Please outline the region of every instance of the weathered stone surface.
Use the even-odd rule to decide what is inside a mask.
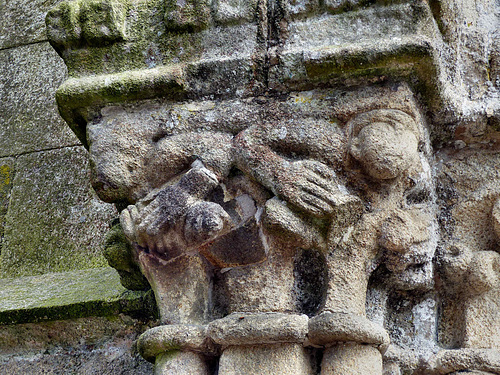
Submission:
[[[494,222],[496,201],[500,195],[498,162],[499,154],[493,145],[478,145],[477,136],[467,139],[468,145],[458,151],[450,150],[442,154],[441,177],[443,186],[441,193],[443,207],[441,224],[446,226],[445,236],[447,245],[439,255],[442,265],[441,272],[447,282],[447,296],[440,328],[443,343],[468,347],[493,348],[500,349],[500,331],[498,306],[500,302],[499,285],[500,257],[498,253],[498,242]]]
[[[250,22],[254,21],[258,17],[257,12],[258,0],[250,0],[243,2],[232,0],[223,0],[218,2],[217,6],[217,10],[215,18],[215,21],[224,24],[239,23],[246,22]]]
[[[122,312],[137,312],[147,307],[146,295],[142,292],[135,292],[127,291],[120,285],[118,276],[115,270],[110,267],[60,273],[49,273],[39,276],[0,279],[0,324],[8,324],[74,318],[85,316],[95,316],[110,315]]]
[[[498,199],[495,203],[492,209],[492,222],[494,231],[498,239],[500,240],[500,199]]]
[[[465,114],[471,114],[476,111],[475,107],[482,99],[491,105],[495,104],[489,101],[493,92],[489,89],[491,83],[495,84],[495,77],[490,76],[490,65],[494,64],[495,56],[498,56],[498,23],[499,19],[498,8],[498,3],[493,0],[486,0],[481,2],[480,6],[475,6],[474,2],[466,1],[457,2],[448,0],[442,0],[439,5],[439,26],[445,40],[456,50],[446,56],[450,65],[456,64],[456,68],[452,71],[456,74],[455,80],[463,80],[464,84],[457,87],[455,94],[465,99]]]
[[[273,374],[293,375],[295,374],[312,375],[313,371],[309,360],[307,351],[299,344],[277,344],[271,345],[250,346],[231,346],[224,351],[220,359],[219,370],[219,375],[250,375]]]
[[[47,35],[53,46],[60,49],[67,48],[79,48],[83,44],[95,45],[95,46],[108,44],[125,39],[126,24],[125,26],[126,5],[118,1],[95,1],[79,2],[75,1],[73,2],[63,2],[49,11],[46,18],[47,30]]]
[[[385,6],[369,6],[364,9],[342,12],[326,17],[322,14],[290,22],[287,31],[280,35],[283,40],[283,49],[276,58],[277,63],[270,66],[269,83],[271,88],[282,89],[287,86],[297,87],[310,87],[321,82],[340,83],[345,79],[354,80],[358,79],[362,80],[381,69],[395,76],[404,75],[411,72],[425,79],[425,74],[419,70],[427,66],[432,48],[430,41],[436,30],[429,20],[428,8],[422,3],[404,3]],[[390,64],[390,59],[401,60],[398,64]],[[352,2],[331,1],[330,5],[336,4]]]
[[[17,0],[15,1],[4,1],[0,7],[1,16],[0,21],[0,49],[4,49],[46,40],[45,15],[49,10],[62,0],[52,0],[35,4],[31,1]]]
[[[121,222],[132,245],[135,259],[148,278],[158,300],[163,323],[187,325],[205,323],[221,314],[236,313],[209,324],[215,343],[232,346],[304,341],[306,316],[300,331],[289,333],[292,323],[272,318],[289,312],[316,314],[319,306],[324,313],[335,317],[326,323],[309,326],[309,340],[314,345],[330,345],[344,340],[374,345],[384,351],[389,341],[386,331],[364,318],[369,275],[383,256],[395,282],[401,274],[398,287],[410,290],[420,283],[419,277],[432,281],[432,266],[422,274],[412,266],[423,261],[419,250],[426,254],[425,265],[431,265],[436,243],[430,241],[431,216],[411,197],[419,191],[433,188],[428,159],[430,148],[422,116],[405,84],[394,88],[388,86],[342,91],[315,91],[259,100],[231,100],[215,103],[205,101],[107,106],[101,111],[102,117],[87,125],[95,188],[103,199],[117,202],[123,199],[131,203],[121,214]],[[297,280],[306,272],[297,265],[304,253],[301,245],[314,254],[327,271],[323,281]],[[205,225],[191,225],[210,217],[214,206],[234,224],[205,237]],[[214,118],[227,110],[252,112],[262,120],[257,125],[250,116],[227,123],[226,117],[214,132]],[[302,311],[301,296],[310,285],[318,286],[315,310]],[[238,222],[252,218],[255,231],[237,240],[225,233],[239,230]],[[264,238],[260,259],[249,264],[246,251],[254,251],[250,243],[257,238]],[[219,241],[235,260],[223,263],[223,252],[210,253]],[[226,267],[213,274],[203,264],[203,257],[215,267]],[[398,228],[402,216],[407,228],[400,237]],[[269,189],[276,197],[256,187],[256,181]],[[246,196],[247,204],[228,204]],[[194,207],[202,208],[191,218],[189,213]],[[247,312],[242,323],[240,312]],[[168,361],[158,367],[168,367]]]
[[[143,358],[154,363],[156,357],[160,354],[181,349],[185,351],[191,351],[205,353],[215,352],[213,345],[208,339],[206,326],[194,325],[180,325],[172,324],[170,325],[163,325],[151,329],[147,331],[138,338],[137,345],[138,349]]]
[[[496,371],[500,315],[500,264],[497,207],[499,196],[498,153],[500,106],[498,87],[498,2],[459,0],[429,1],[362,1],[352,0],[249,2],[190,0],[183,2],[153,0],[130,4],[123,22],[107,29],[123,31],[117,37],[88,39],[75,26],[86,22],[81,14],[75,24],[48,20],[50,40],[64,59],[72,77],[58,91],[58,103],[63,116],[91,153],[93,187],[104,201],[119,203],[123,230],[130,243],[127,260],[115,264],[124,271],[134,262],[148,278],[160,307],[161,322],[171,326],[151,331],[153,351],[146,354],[149,360],[156,356],[156,373],[217,372],[221,374],[309,374],[322,357],[320,374],[422,374]],[[202,345],[203,329],[191,330],[192,325],[208,325],[208,334],[223,353],[218,364],[206,362],[199,350],[210,356],[217,353]],[[101,20],[87,20],[87,30],[106,31]],[[303,322],[297,327],[287,314],[307,314]],[[79,13],[80,0],[68,3]],[[442,347],[462,349],[443,353]],[[306,350],[302,344],[319,346]]]
[[[364,318],[342,313],[330,313],[326,312],[312,318],[309,322],[309,328],[308,337],[311,343],[318,345],[326,345],[337,342],[354,342],[362,344],[369,344],[379,348],[381,352],[385,352],[389,344],[390,340],[386,331],[381,327]]]
[[[28,373],[33,375],[52,374],[66,374],[70,373],[99,375],[103,374],[112,375],[149,375],[152,371],[152,365],[140,358],[134,347],[134,340],[148,326],[139,320],[133,319],[125,315],[118,315],[106,317],[93,317],[31,324],[23,324],[0,326],[0,372],[4,374],[23,375]]]
[[[138,255],[138,263],[153,289],[157,301],[162,301],[158,305],[162,324],[179,324],[198,325],[206,323],[211,319],[212,311],[211,299],[212,295],[210,273],[210,266],[197,254],[180,256],[168,261],[140,251]]]
[[[321,374],[326,375],[346,375],[369,374],[381,374],[383,370],[382,359],[380,352],[376,348],[366,345],[354,344],[348,343],[346,344],[340,344],[327,349],[325,351],[322,363],[322,369]]]
[[[480,349],[459,349],[457,350],[444,350],[437,354],[435,358],[433,359],[435,368],[438,374],[448,374],[455,371],[467,370],[478,371],[480,374],[482,370],[487,373],[498,373],[500,370],[500,352],[496,350]]]
[[[141,272],[133,256],[133,249],[126,237],[119,223],[115,223],[106,235],[104,249],[103,253],[110,266],[116,269],[120,277],[120,281],[125,288],[132,290],[146,290],[150,288],[150,286],[147,280]]]
[[[66,75],[66,69],[62,61],[52,49],[48,43],[38,43],[21,47],[0,51],[0,68],[3,73],[0,77],[0,96],[2,100],[0,104],[0,156],[10,156],[22,153],[78,144],[77,140],[58,115],[54,96],[57,88],[63,81]]]
[[[306,315],[297,315],[278,313],[257,313],[253,314],[243,313],[233,313],[222,319],[216,320],[210,323],[208,327],[208,334],[215,343],[225,346],[229,346],[282,343],[302,343],[306,340],[308,319]]]
[[[208,365],[203,357],[199,354],[191,352],[185,352],[177,350],[175,350],[158,355],[155,365],[155,375],[168,375],[172,374],[185,375],[193,375],[197,374],[202,375],[208,375],[210,374]]]
[[[82,146],[29,154],[17,158],[16,167],[17,172],[14,178],[9,210],[5,220],[5,231],[1,259],[1,277],[9,277],[25,275],[38,275],[47,272],[58,272],[78,269],[107,266],[107,263],[102,254],[103,238],[115,213],[115,208],[98,201],[87,182],[89,175],[86,151]]]

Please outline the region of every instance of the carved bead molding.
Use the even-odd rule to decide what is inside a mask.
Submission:
[[[282,1],[184,0],[96,1],[80,0],[61,3],[46,16],[49,40],[68,66],[69,77],[56,94],[61,114],[89,151],[92,186],[103,201],[116,203],[121,215],[107,238],[106,256],[128,289],[153,288],[162,324],[144,333],[137,342],[141,355],[155,364],[155,374],[252,375],[275,374],[307,375],[500,373],[500,256],[498,250],[500,193],[493,146],[483,140],[474,150],[446,147],[449,137],[478,137],[473,126],[461,128],[467,119],[488,124],[481,136],[494,142],[500,110],[497,87],[492,80],[481,100],[465,99],[457,91],[463,86],[456,77],[444,13],[452,8],[449,1],[414,1],[298,0]],[[484,187],[476,186],[483,175],[492,181]],[[496,55],[492,54],[490,71],[496,74]]]

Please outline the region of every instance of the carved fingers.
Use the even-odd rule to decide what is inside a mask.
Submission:
[[[177,256],[196,246],[200,246],[207,242],[224,233],[231,227],[231,221],[229,216],[220,205],[202,200],[218,185],[217,177],[200,163],[195,163],[192,168],[175,184],[166,186],[156,194],[152,194],[136,204],[128,206],[121,214],[120,219],[126,235],[130,241],[145,249],[156,252],[170,258]]]
[[[179,228],[182,228],[184,216],[193,198],[177,185],[172,185],[166,187],[154,196],[154,198],[148,202],[139,202],[135,205],[128,206],[121,214],[121,220],[126,235],[131,241],[135,242],[141,247],[146,248],[151,251],[173,255],[187,246],[183,238],[179,233]]]
[[[324,216],[332,214],[334,208],[337,200],[336,195],[340,194],[336,176],[333,170],[332,170],[324,164],[316,161],[308,160],[293,162],[287,169],[284,176],[279,180],[278,194],[284,199],[301,209],[315,216]]]
[[[139,210],[138,206],[134,205],[130,205],[120,213],[120,221],[126,236],[132,243],[136,243],[139,247],[154,251],[159,251],[164,247],[162,239],[158,236],[152,236],[147,234],[148,230],[148,224],[150,220],[150,215],[145,216],[144,213]]]

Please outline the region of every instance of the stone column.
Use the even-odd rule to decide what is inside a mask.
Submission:
[[[211,283],[210,272],[206,263],[199,255],[187,255],[178,257],[168,262],[152,257],[145,253],[141,253],[138,258],[144,272],[153,289],[159,307],[162,326],[149,330],[140,337],[138,346],[142,356],[148,360],[155,363],[155,375],[177,374],[182,375],[210,375],[206,355],[214,355],[215,351],[207,341],[205,332],[207,327],[203,324],[208,321],[210,314],[211,292]]]
[[[309,375],[313,374],[309,356],[303,345],[307,335],[307,316],[281,313],[233,313],[226,317],[215,321],[209,324],[208,332],[211,339],[222,347],[223,351],[220,359],[219,370],[219,375],[260,375],[271,374],[294,375],[298,374]]]
[[[321,375],[341,375],[382,374],[382,356],[389,344],[389,336],[383,328],[371,322],[364,317],[351,314],[323,312],[309,321],[308,332],[308,339],[311,344],[325,347],[321,368]]]

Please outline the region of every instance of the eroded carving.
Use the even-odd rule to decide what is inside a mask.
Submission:
[[[308,342],[322,347],[345,341],[357,342],[361,346],[333,347],[327,350],[329,359],[338,349],[345,361],[350,354],[358,355],[367,344],[378,348],[378,358],[366,347],[367,360],[380,363],[390,341],[384,329],[366,319],[365,309],[368,281],[373,270],[383,262],[402,288],[405,283],[425,289],[431,288],[433,277],[431,262],[435,248],[428,246],[432,224],[432,208],[416,207],[411,198],[418,191],[432,187],[427,160],[425,130],[412,115],[397,109],[373,109],[353,115],[345,126],[301,115],[291,120],[266,120],[267,111],[259,124],[229,125],[221,132],[207,131],[195,122],[183,121],[166,131],[157,129],[163,122],[142,123],[143,113],[155,113],[158,107],[127,110],[116,107],[104,112],[106,116],[87,127],[94,169],[94,187],[100,196],[109,201],[125,200],[134,204],[122,211],[121,222],[127,236],[134,245],[135,259],[152,285],[158,300],[174,300],[179,293],[189,297],[184,315],[175,310],[176,303],[164,303],[160,309],[164,323],[207,323],[215,318],[209,294],[219,293],[229,313],[289,312],[309,314]],[[327,271],[324,283],[325,297],[319,296],[315,310],[300,311],[294,279],[295,261],[305,249],[317,253]],[[262,339],[262,344],[302,346],[303,342]],[[245,342],[247,334],[243,331],[225,345],[238,347]],[[212,266],[219,275],[215,291],[211,285]],[[284,325],[277,314],[268,317],[278,327]],[[330,374],[332,359],[323,364],[324,374]],[[244,356],[245,350],[241,348],[222,355],[232,352]],[[188,280],[198,285],[197,296]],[[130,142],[130,134],[142,136]],[[110,134],[115,147],[109,148]],[[207,116],[201,105],[200,116]],[[117,137],[115,129],[123,134]]]
[[[125,2],[106,0],[84,1],[74,1],[62,1],[57,7],[48,12],[46,19],[48,37],[54,47],[60,52],[65,49],[78,48],[84,45],[96,46],[100,45],[104,45],[125,39],[126,31],[126,25],[125,20],[127,7]]]
[[[138,347],[145,358],[156,363],[156,372],[209,374],[216,367],[220,375],[244,374],[447,374],[469,371],[498,373],[500,258],[498,248],[500,207],[495,167],[476,168],[491,159],[493,134],[457,126],[454,143],[445,143],[456,102],[450,100],[442,57],[445,51],[434,16],[440,8],[427,2],[315,1],[266,2],[258,1],[153,1],[149,4],[87,1],[62,2],[47,18],[50,39],[78,76],[59,91],[62,112],[89,147],[94,188],[102,200],[118,204],[123,235],[116,226],[108,241],[109,263],[120,271],[124,284],[137,289],[145,288],[139,269],[154,290],[163,325],[143,334]],[[463,116],[479,106],[487,111],[473,121],[495,124],[498,109],[490,98],[484,105],[464,107]],[[475,167],[458,165],[470,157],[480,160]],[[100,56],[95,62],[84,63],[90,51]],[[437,155],[431,147],[431,136],[442,149]],[[478,185],[483,178],[492,180],[484,188]],[[468,150],[471,141],[480,156]],[[460,175],[465,168],[470,180]]]

